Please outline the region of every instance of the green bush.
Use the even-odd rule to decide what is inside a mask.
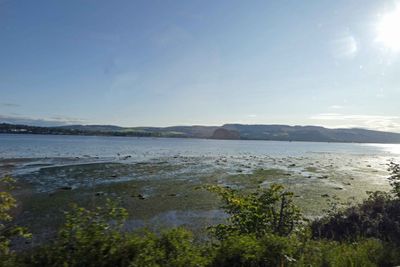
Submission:
[[[139,249],[138,253],[129,266],[146,267],[160,266],[173,267],[184,267],[207,266],[207,259],[202,254],[204,251],[201,246],[194,243],[193,235],[189,231],[179,228],[163,232],[159,237],[153,233],[148,233],[139,240]]]
[[[390,167],[391,173],[389,180],[392,186],[392,194],[384,192],[371,192],[368,198],[358,205],[346,208],[344,210],[331,213],[326,216],[316,220],[311,225],[312,231],[314,238],[326,238],[336,240],[356,240],[360,238],[376,238],[384,241],[393,243],[400,247],[400,188],[399,165],[391,163]]]
[[[97,208],[91,211],[74,205],[72,211],[66,213],[66,222],[62,227],[55,241],[49,245],[41,248],[34,252],[29,262],[30,266],[109,266],[112,264],[118,264],[125,261],[124,255],[118,254],[118,247],[124,247],[123,235],[121,230],[125,219],[127,217],[127,213],[125,209],[117,207],[114,203],[108,202],[104,208]]]
[[[181,228],[164,231],[158,234],[148,231],[137,233],[130,233],[123,230],[127,215],[127,211],[109,200],[104,207],[91,210],[75,206],[66,215],[66,219],[56,238],[47,245],[39,247],[31,251],[18,253],[18,257],[12,257],[9,239],[3,239],[8,257],[3,257],[0,266],[53,266],[76,267],[84,266],[171,267],[192,267],[287,266],[352,266],[394,266],[400,263],[400,250],[398,244],[399,232],[396,226],[400,217],[398,197],[394,194],[375,192],[360,205],[337,212],[333,212],[307,225],[299,209],[293,203],[292,194],[279,185],[273,185],[269,188],[258,190],[249,194],[227,188],[213,186],[207,188],[222,197],[224,211],[230,215],[226,224],[222,224],[211,227],[211,240],[200,243],[196,242],[191,232]],[[9,213],[16,201],[6,194],[2,194],[1,219],[11,220]]]
[[[13,219],[11,215],[11,210],[17,206],[17,202],[13,196],[9,192],[13,189],[13,185],[15,181],[10,177],[7,176],[0,179],[0,187],[3,191],[0,192],[0,266],[14,266],[16,254],[10,247],[11,242],[12,238],[21,237],[26,238],[30,238],[31,236],[26,230],[25,228],[16,226],[11,223]]]
[[[216,251],[212,264],[212,266],[230,266],[234,267],[239,266],[261,266],[264,249],[258,239],[253,235],[237,235],[235,236],[230,236],[223,240],[219,245],[215,247]]]
[[[396,228],[385,229],[385,225],[395,225],[396,220],[400,218],[397,208],[397,200],[387,194],[375,192],[361,206],[364,213],[361,217],[370,219],[370,225],[364,222],[363,227],[377,230],[372,235],[362,235],[363,229],[359,228],[353,217],[347,217],[341,212],[333,212],[327,217],[314,221],[310,230],[305,224],[299,209],[292,203],[292,194],[284,191],[283,187],[279,185],[272,185],[269,189],[260,189],[253,193],[247,195],[232,189],[213,186],[208,189],[217,193],[223,200],[223,208],[230,216],[227,224],[221,224],[211,228],[213,233],[220,242],[215,246],[216,252],[212,266],[392,266],[400,261],[399,249],[393,243],[399,236]],[[317,229],[319,234],[318,238],[334,239],[335,235],[340,242],[325,240],[311,240],[311,232],[315,238]],[[386,209],[384,225],[376,227],[375,223],[382,219],[381,213]],[[326,219],[334,223],[334,231],[329,227],[333,224],[320,224]],[[387,243],[377,239],[366,239],[366,237],[378,237]],[[316,228],[317,224],[326,228]],[[390,234],[396,235],[390,238]]]
[[[294,232],[303,223],[303,218],[299,208],[293,204],[293,193],[285,191],[282,185],[273,184],[268,189],[262,190],[260,189],[251,194],[245,195],[238,191],[228,188],[216,186],[210,186],[206,188],[211,191],[216,193],[223,199],[223,203],[222,209],[231,216],[228,219],[228,224],[220,224],[210,228],[218,239],[223,239],[232,234],[253,234],[259,237],[265,236],[267,234],[274,234],[282,236],[287,236]]]
[[[394,163],[395,162],[390,162],[389,167],[389,171],[391,171],[391,174],[389,178],[388,178],[390,183],[392,187],[392,192],[399,200],[400,198],[400,164]]]
[[[308,241],[300,251],[300,255],[298,256],[294,266],[330,266],[334,267],[351,266],[367,267],[370,266],[383,266],[385,261],[391,261],[385,258],[385,246],[378,240],[370,239],[366,239],[358,242],[342,242],[342,243],[331,241]]]
[[[309,239],[303,242],[297,237],[285,237],[274,235],[267,235],[262,238],[257,238],[253,235],[240,235],[238,236],[230,236],[215,247],[216,253],[211,266],[219,267],[260,266],[330,266],[335,267],[358,266],[362,267],[375,266],[395,266],[399,261],[399,254],[394,250],[389,249],[381,241],[373,239],[365,239],[358,242],[340,242],[324,240],[313,241]]]
[[[66,221],[55,240],[51,244],[37,249],[25,256],[19,264],[30,266],[66,266],[70,267],[91,266],[136,266],[145,267],[168,266],[172,267],[197,266],[206,266],[206,260],[202,256],[200,246],[196,246],[191,233],[183,229],[174,229],[164,232],[159,235],[146,231],[143,235],[123,232],[123,227],[127,214],[126,210],[115,205],[115,203],[109,201],[105,208],[98,208],[93,211],[74,206],[71,212],[66,213]]]

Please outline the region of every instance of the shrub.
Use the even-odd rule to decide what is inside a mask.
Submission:
[[[26,230],[25,228],[16,226],[11,223],[13,219],[11,215],[11,210],[17,206],[17,202],[13,196],[9,192],[13,189],[13,185],[15,181],[10,177],[7,176],[0,179],[0,188],[5,191],[0,191],[0,266],[15,266],[15,252],[10,248],[11,240],[16,237],[30,238],[31,236]]]
[[[398,193],[400,194],[399,165],[392,163],[390,168],[392,173],[389,179],[393,189],[392,190],[393,194],[378,191],[370,193],[369,197],[360,204],[355,206],[349,207],[341,211],[331,213],[326,216],[316,220],[311,225],[312,231],[314,238],[326,238],[336,240],[356,240],[361,237],[366,238],[373,237],[384,241],[391,242],[400,246],[400,199]]]
[[[176,267],[205,266],[206,260],[201,254],[201,248],[195,245],[192,234],[184,229],[175,229],[164,232],[159,236],[147,231],[142,236],[132,233],[125,233],[122,228],[127,216],[126,210],[117,206],[109,200],[105,208],[97,208],[93,211],[74,205],[72,211],[66,213],[66,221],[54,242],[47,246],[41,247],[28,254],[19,264],[29,266],[66,266],[70,267],[89,266],[135,266],[146,267],[167,266]]]
[[[389,171],[391,171],[391,174],[389,178],[388,178],[390,183],[392,187],[392,192],[399,200],[400,198],[400,164],[394,163],[395,162],[390,162],[389,167]]]
[[[129,266],[146,267],[160,266],[173,267],[186,267],[207,266],[207,259],[202,254],[204,251],[200,245],[195,245],[192,233],[182,228],[178,228],[163,232],[159,237],[153,233],[147,232],[145,236],[140,239],[139,243],[139,249],[138,253]]]
[[[158,234],[148,231],[139,234],[123,232],[123,226],[127,217],[126,210],[109,201],[105,207],[88,210],[74,205],[72,211],[66,213],[66,220],[57,237],[52,243],[21,255],[18,261],[4,262],[12,266],[62,266],[75,267],[84,266],[181,267],[270,266],[341,266],[393,266],[400,263],[399,235],[400,199],[393,194],[378,192],[371,193],[369,198],[359,205],[340,211],[331,212],[326,216],[313,222],[309,228],[298,209],[292,202],[293,194],[284,190],[281,185],[273,185],[269,188],[258,190],[249,194],[227,188],[212,186],[207,188],[216,193],[223,199],[223,208],[230,216],[227,224],[221,224],[210,228],[217,238],[200,244],[195,242],[192,233],[182,228],[168,230]]]
[[[371,239],[365,239],[358,242],[338,242],[325,240],[310,241],[301,249],[294,266],[330,266],[335,267],[350,266],[354,267],[383,266],[386,260],[389,264],[393,262],[385,258],[385,247],[379,240]]]
[[[27,262],[31,266],[109,266],[113,264],[118,264],[127,261],[124,254],[120,254],[118,250],[124,247],[123,235],[121,230],[127,214],[125,209],[117,207],[115,203],[108,201],[104,208],[97,208],[92,211],[73,205],[72,211],[66,213],[66,222],[62,227],[55,241],[49,245],[36,250]]]
[[[219,224],[211,229],[218,239],[224,239],[227,235],[234,234],[253,234],[258,237],[261,237],[271,233],[282,236],[289,236],[303,222],[303,218],[299,209],[293,203],[293,193],[285,191],[283,186],[274,184],[270,188],[263,190],[260,189],[251,194],[245,195],[233,189],[216,186],[209,186],[208,190],[217,193],[222,199],[224,203],[222,207],[227,214],[231,215],[228,219],[228,224]]]

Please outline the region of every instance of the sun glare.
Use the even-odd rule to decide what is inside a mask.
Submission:
[[[396,52],[400,51],[400,3],[398,3],[393,10],[383,15],[377,25],[377,36],[376,40],[381,43],[386,47]]]

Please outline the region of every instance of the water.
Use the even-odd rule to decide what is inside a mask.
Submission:
[[[94,178],[100,183],[119,182],[141,179],[192,179],[205,174],[211,175],[216,172],[228,174],[242,173],[247,174],[261,168],[276,168],[290,171],[303,177],[308,177],[314,174],[309,172],[310,167],[316,168],[320,175],[334,172],[338,175],[351,175],[356,177],[368,174],[371,182],[384,181],[388,161],[400,158],[400,145],[378,144],[291,142],[236,140],[222,140],[162,138],[110,137],[84,136],[28,135],[13,135],[5,134],[0,136],[0,175],[10,174],[19,179],[30,183],[40,192],[52,191],[64,186],[69,186],[74,188],[90,186]],[[149,165],[136,165],[140,163]]]
[[[249,186],[267,186],[272,183],[281,183],[298,196],[296,200],[307,215],[319,215],[324,206],[326,196],[337,196],[344,200],[353,197],[358,201],[366,197],[365,191],[389,190],[387,165],[391,160],[400,161],[400,145],[382,144],[295,142],[158,138],[71,136],[39,135],[18,135],[0,134],[0,177],[8,173],[18,180],[20,189],[16,194],[24,204],[23,210],[18,217],[21,223],[31,227],[35,225],[37,233],[45,232],[52,224],[51,218],[62,217],[61,209],[66,209],[71,201],[85,204],[97,191],[96,198],[123,198],[125,206],[132,215],[128,227],[133,228],[148,224],[152,226],[162,224],[169,226],[188,224],[198,228],[220,221],[224,219],[214,201],[210,201],[210,195],[196,189],[206,183],[210,183],[241,188]],[[270,175],[266,172],[255,180],[254,175],[261,170],[275,170]],[[145,200],[138,199],[139,193]]]
[[[189,157],[204,156],[226,156],[249,155],[260,156],[267,155],[273,157],[296,157],[313,153],[326,153],[383,156],[400,156],[400,144],[366,144],[344,143],[298,142],[289,142],[246,140],[218,140],[196,139],[166,138],[108,137],[84,136],[27,135],[17,135],[1,134],[0,139],[0,158],[4,159],[11,158],[51,158],[88,157],[109,158],[130,155],[136,160],[144,160],[152,158],[184,155]]]

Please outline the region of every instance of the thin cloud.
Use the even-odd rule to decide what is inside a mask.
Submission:
[[[350,58],[348,59],[354,58],[357,54],[359,49],[359,45],[356,39],[351,33],[347,32],[335,40],[333,44],[334,46],[334,53],[336,57],[343,58]]]
[[[11,103],[6,103],[2,102],[4,103],[0,103],[0,106],[5,107],[20,107],[20,105],[19,104]]]
[[[333,109],[343,109],[344,107],[340,105],[332,105],[328,108]]]
[[[387,131],[400,132],[400,117],[398,116],[367,115],[352,114],[328,113],[322,113],[309,117],[313,120],[320,121],[324,124],[338,128],[361,128],[378,130]]]
[[[347,115],[336,113],[320,113],[322,114],[315,115],[311,117],[311,119],[315,119],[332,120],[350,120],[348,119],[355,120],[372,120],[370,119],[377,120],[382,120],[399,119],[400,117],[398,116],[391,116],[371,115]]]

